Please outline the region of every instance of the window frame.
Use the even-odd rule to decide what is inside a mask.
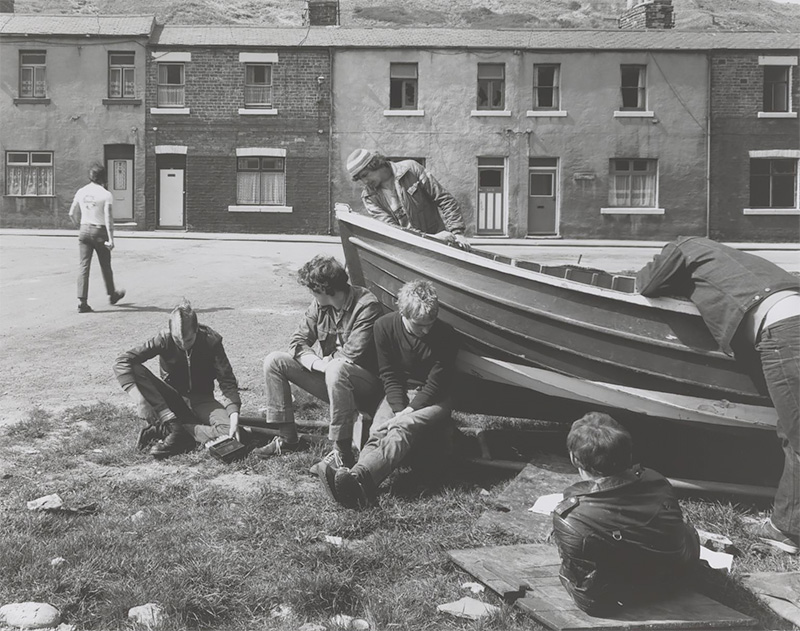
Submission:
[[[476,107],[476,111],[505,111],[506,102],[505,93],[505,84],[506,80],[505,63],[502,62],[498,63],[477,63],[477,84]],[[492,67],[502,69],[502,77],[481,77],[481,70],[486,70]],[[500,93],[500,105],[492,105],[492,95],[496,92]],[[481,89],[485,90],[486,104],[481,104]],[[499,88],[494,84],[499,83]]]
[[[762,112],[767,113],[788,113],[792,112],[792,101],[791,97],[792,81],[792,66],[788,65],[763,65],[763,81],[762,104]],[[777,109],[775,105],[775,87],[779,85],[784,85],[783,109]],[[768,81],[767,73],[776,69],[781,69],[785,74],[785,81]],[[768,89],[770,92],[768,101]],[[769,90],[770,86],[773,89]]]
[[[389,111],[399,111],[410,110],[415,111],[419,109],[419,71],[417,62],[390,62],[389,77],[390,82],[389,89]],[[400,70],[401,67],[406,67],[413,68],[413,76],[395,76],[395,72]],[[409,87],[413,88],[413,103],[406,103],[407,89]],[[396,105],[393,101],[394,95],[399,95],[400,105]]]
[[[620,64],[620,96],[621,100],[620,111],[627,112],[647,111],[647,64]],[[625,72],[634,69],[638,71],[637,86],[625,85]],[[634,91],[636,95],[636,106],[626,105],[626,95]]]
[[[19,79],[18,92],[19,98],[26,99],[47,99],[46,58],[46,50],[33,49],[27,50],[19,50]],[[30,72],[30,94],[24,92],[23,87],[26,82],[24,76],[26,71]],[[38,62],[28,60],[26,63],[25,56],[42,56],[44,61]],[[42,93],[37,95],[37,88],[40,84],[42,88]],[[37,81],[37,74],[42,75]]]
[[[236,206],[243,207],[275,207],[282,208],[286,207],[286,156],[281,156],[260,154],[258,155],[241,155],[236,157],[236,172],[237,176],[236,187]],[[261,173],[280,173],[283,177],[281,183],[280,200],[270,202],[264,201],[261,194],[263,185]],[[254,200],[243,200],[240,196],[240,173],[258,173],[258,197]],[[258,159],[258,166],[254,168],[242,166],[243,164]],[[280,168],[272,167],[265,165],[269,161],[280,162]]]
[[[245,109],[270,109],[273,105],[273,94],[274,64],[266,62],[244,62],[244,105]],[[248,80],[251,69],[255,70],[257,68],[263,68],[268,76],[263,83]],[[248,89],[254,90],[258,88],[264,90],[264,94],[269,96],[266,101],[252,100],[248,97]]]
[[[186,98],[186,66],[185,62],[166,61],[157,63],[157,91],[156,108],[185,108]],[[170,66],[180,67],[180,76],[182,82],[178,83],[161,82],[161,70]],[[167,104],[162,102],[162,88],[173,88],[179,87],[181,90],[181,98],[180,103],[171,103]]]
[[[108,51],[108,94],[107,98],[110,100],[123,100],[136,98],[136,66],[135,51],[118,51]],[[113,83],[112,76],[115,71],[119,71],[120,79],[119,85],[120,89],[119,94],[114,94],[112,90]],[[130,63],[121,63],[117,61],[116,63],[111,59],[115,56],[121,56],[123,55],[130,55],[132,60]],[[126,93],[126,87],[129,83],[125,81],[125,77],[129,72],[132,77],[130,82],[131,88],[130,93]]]
[[[654,212],[658,210],[659,194],[659,169],[658,160],[653,158],[620,158],[616,157],[609,160],[608,212],[621,209],[639,209]],[[650,175],[653,180],[653,190],[651,203],[634,203],[633,194],[634,196],[633,177],[637,175]],[[620,190],[617,183],[621,177],[627,180],[624,190],[626,194],[626,203],[621,203],[617,201],[618,194],[612,196],[615,192]],[[628,162],[628,169],[619,169],[619,163]],[[646,169],[636,169],[636,163],[645,163]]]
[[[532,111],[560,111],[561,107],[561,91],[560,87],[561,73],[561,63],[533,63],[532,93]],[[539,75],[538,71],[547,68],[553,68],[554,74],[552,85],[548,86],[539,84],[538,81]],[[539,104],[540,100],[540,90],[550,89],[553,91],[551,96],[552,106],[543,106]]]
[[[798,158],[784,157],[751,157],[749,167],[749,208],[775,212],[798,210],[799,201],[798,180]],[[791,204],[787,205],[778,205],[774,203],[775,189],[775,178],[789,175],[792,179]],[[755,187],[753,178],[764,178],[768,180],[768,199],[766,205],[762,200],[754,199]],[[781,161],[792,165],[793,171],[787,172],[776,171],[774,167]],[[754,163],[768,163],[767,173],[754,173]]]
[[[32,198],[51,197],[55,196],[54,189],[54,151],[31,150],[27,151],[13,150],[7,150],[5,153],[5,172],[6,182],[4,196],[15,197]],[[49,169],[49,192],[40,192],[38,188],[42,185],[40,173],[37,171],[35,184],[37,191],[32,194],[26,194],[20,191],[19,193],[12,192],[11,187],[13,178],[10,174],[10,169],[14,168],[41,169]],[[25,161],[11,161],[11,158],[15,153],[17,156],[26,155]],[[45,156],[48,161],[42,161],[40,156]],[[37,154],[40,158],[38,161],[33,159]]]

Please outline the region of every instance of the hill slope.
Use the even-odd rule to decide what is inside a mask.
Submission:
[[[617,16],[625,9],[625,0],[439,0],[405,0],[401,4],[391,0],[340,0],[342,26],[365,27],[388,27],[438,26],[460,28],[562,28],[617,29]],[[160,22],[178,24],[233,24],[283,26],[302,26],[306,0],[16,0],[16,11],[20,13],[135,14],[155,14]],[[800,32],[800,5],[779,3],[771,0],[674,0],[677,30],[743,30]]]

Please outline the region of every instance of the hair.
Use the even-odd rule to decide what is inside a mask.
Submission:
[[[317,293],[322,293],[332,297],[338,291],[345,291],[349,285],[349,277],[346,270],[338,260],[331,256],[317,255],[302,266],[298,272],[298,283]]]
[[[376,171],[384,167],[389,167],[389,160],[384,156],[380,154],[374,154],[371,160],[353,177],[353,181],[358,181],[363,174],[370,172]]]
[[[106,169],[102,165],[96,164],[89,169],[89,175],[90,181],[101,184],[106,182]]]
[[[398,311],[405,317],[413,320],[428,319],[436,318],[439,310],[439,302],[436,292],[432,283],[424,280],[414,280],[403,285],[398,293],[397,300]]]
[[[177,320],[180,324],[180,333],[181,335],[188,329],[196,331],[198,327],[198,319],[196,314],[192,307],[191,303],[184,297],[182,302],[173,309],[170,315],[170,330],[173,331],[173,321]]]
[[[598,412],[590,412],[574,422],[567,437],[567,447],[576,465],[591,474],[603,476],[618,474],[631,467],[632,461],[632,439],[630,433],[619,423],[607,414]]]

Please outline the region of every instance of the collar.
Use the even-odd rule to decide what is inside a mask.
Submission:
[[[641,465],[637,464],[622,473],[593,480],[583,480],[574,484],[570,488],[569,496],[584,496],[597,494],[627,486],[639,482],[643,477],[645,470]]]
[[[341,309],[337,311],[332,305],[319,306],[320,311],[331,311],[334,313],[342,314],[350,310],[357,299],[356,293],[353,286],[348,284],[347,293]]]

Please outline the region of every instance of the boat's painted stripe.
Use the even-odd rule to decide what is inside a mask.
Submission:
[[[630,294],[570,280],[564,279],[498,262],[444,244],[429,240],[404,230],[354,212],[344,212],[338,211],[337,220],[389,237],[394,240],[405,243],[475,265],[507,274],[566,289],[603,297],[609,299],[675,312],[699,315],[697,308],[691,302],[667,298],[649,298],[636,294]]]
[[[575,378],[545,370],[481,356],[461,350],[458,357],[458,366],[462,371],[494,381],[524,387],[547,395],[630,411],[660,418],[742,428],[776,429],[777,415],[773,408],[658,392]]]

